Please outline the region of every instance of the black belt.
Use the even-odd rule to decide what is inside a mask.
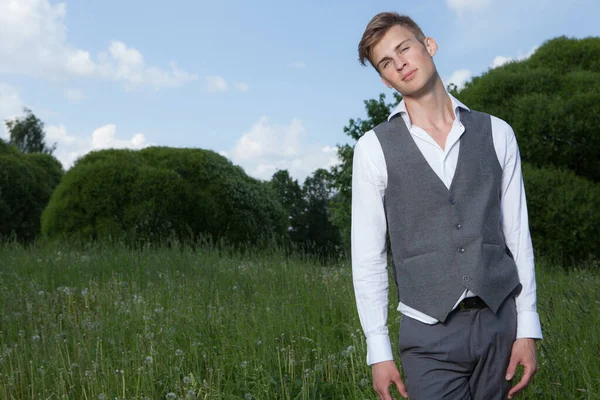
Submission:
[[[473,297],[469,297],[462,300],[459,304],[457,308],[458,310],[463,311],[467,311],[475,309],[479,309],[486,308],[487,306],[485,302],[480,298],[480,297],[477,296]]]

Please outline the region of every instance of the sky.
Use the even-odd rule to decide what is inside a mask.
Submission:
[[[527,58],[546,41],[559,36],[580,38],[600,35],[600,3],[596,0],[467,0],[373,1],[241,1],[67,0],[0,0],[0,121],[22,116],[26,106],[45,123],[47,142],[58,144],[54,154],[67,170],[86,152],[108,148],[143,148],[149,146],[162,146],[209,149],[220,153],[254,177],[267,180],[279,169],[287,169],[300,183],[317,168],[328,168],[338,162],[336,147],[352,140],[342,132],[351,118],[365,118],[364,100],[376,98],[383,92],[391,100],[393,91],[385,87],[374,70],[358,63],[357,45],[369,20],[380,11],[394,11],[411,16],[440,46],[433,60],[445,84],[454,83],[461,87],[466,81],[508,61]],[[0,125],[0,137],[8,138],[6,128]]]

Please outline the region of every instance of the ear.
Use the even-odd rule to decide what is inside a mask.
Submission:
[[[381,78],[383,83],[390,89],[394,88],[393,87],[387,79],[380,75]]]
[[[430,56],[433,57],[436,53],[438,49],[438,47],[437,43],[434,39],[430,37],[426,37],[425,40],[425,46]]]

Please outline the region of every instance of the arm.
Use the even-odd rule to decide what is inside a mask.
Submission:
[[[503,171],[502,186],[501,207],[503,230],[506,243],[515,260],[522,289],[520,293],[516,298],[517,316],[517,339],[526,338],[542,339],[542,335],[539,317],[537,312],[536,285],[534,265],[534,257],[529,227],[526,199],[522,175],[520,155],[516,139],[513,130],[505,123],[506,135],[506,154]]]
[[[503,170],[501,205],[503,227],[506,243],[514,257],[522,289],[516,298],[517,318],[517,339],[513,346],[509,366],[507,370],[506,379],[511,380],[518,365],[523,365],[524,373],[520,382],[509,391],[509,399],[529,385],[531,380],[537,371],[537,361],[535,339],[542,339],[541,325],[537,311],[536,288],[533,251],[529,229],[526,199],[522,175],[519,150],[513,130],[507,124],[503,124],[506,131],[506,154]]]
[[[385,186],[372,153],[380,145],[370,131],[358,141],[354,149],[352,184],[352,225],[351,229],[352,271],[357,308],[361,324],[367,340],[367,364],[372,364],[393,359],[392,351],[386,323],[388,310],[388,281],[386,243],[386,220],[383,202]]]
[[[353,280],[358,313],[367,342],[367,363],[372,366],[374,388],[380,399],[391,400],[389,388],[393,383],[404,398],[408,395],[393,358],[387,326],[388,294],[388,282],[386,240],[387,225],[383,201],[385,190],[385,163],[379,143],[373,132],[368,132],[358,142],[354,149],[352,187],[352,224],[351,235]]]

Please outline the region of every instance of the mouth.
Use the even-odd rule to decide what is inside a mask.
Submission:
[[[416,69],[411,71],[402,77],[403,82],[404,81],[409,80],[414,76],[414,73],[418,70]]]

